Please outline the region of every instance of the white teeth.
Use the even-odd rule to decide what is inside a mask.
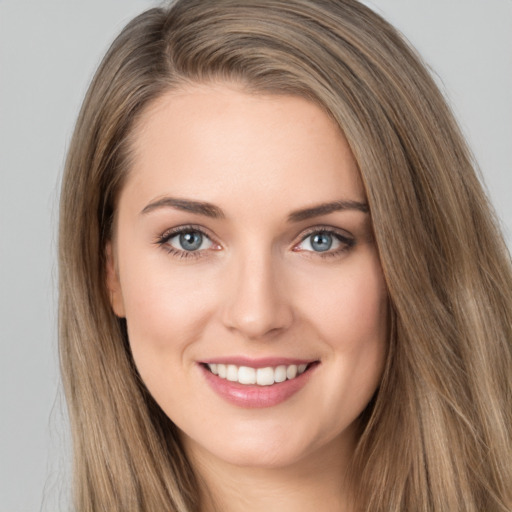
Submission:
[[[256,384],[256,370],[253,368],[243,366],[238,369],[238,382],[242,384]]]
[[[256,380],[258,385],[262,386],[266,386],[274,384],[274,369],[270,367],[265,368],[261,368],[257,369],[256,375]]]
[[[288,366],[286,371],[286,375],[288,379],[293,379],[297,374],[297,366],[295,365],[291,365],[289,366]]]
[[[274,374],[274,381],[280,383],[278,382],[283,382],[286,380],[287,376],[287,371],[286,366],[282,365],[276,368]]]
[[[218,376],[222,378],[226,378],[227,373],[226,369],[226,365],[222,364],[217,364],[217,366]]]
[[[238,381],[238,368],[234,365],[228,365],[227,367],[227,371],[226,376],[227,380],[235,382],[236,381]]]
[[[280,365],[276,367],[266,367],[257,369],[245,366],[228,365],[220,364],[209,364],[207,365],[211,372],[221,378],[226,379],[232,382],[237,382],[241,384],[250,385],[269,386],[275,383],[279,383],[296,378],[306,370],[308,364],[294,365]]]

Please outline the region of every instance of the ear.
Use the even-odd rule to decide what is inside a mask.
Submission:
[[[117,266],[115,260],[114,250],[111,241],[108,241],[105,249],[106,259],[106,284],[109,295],[110,303],[115,315],[122,318],[125,317],[125,313],[124,304]]]

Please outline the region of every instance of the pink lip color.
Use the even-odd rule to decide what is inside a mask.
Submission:
[[[313,365],[305,372],[293,379],[267,386],[246,385],[220,378],[212,373],[201,364],[199,366],[209,386],[221,397],[236,406],[247,408],[258,408],[271,407],[282,403],[303,388],[313,373],[317,365]],[[245,365],[258,368],[268,366],[277,366],[280,364],[296,364],[295,362],[285,363],[280,358],[278,364],[269,364],[258,366],[254,366],[255,363],[253,359],[250,364]],[[228,362],[230,360],[226,358],[219,361],[223,364],[237,364],[237,366],[244,366],[240,363]],[[207,362],[214,364],[213,360]],[[235,361],[241,361],[238,357]]]
[[[230,364],[238,366],[246,366],[254,368],[276,367],[280,365],[286,365],[286,366],[294,364],[297,365],[313,363],[315,361],[311,359],[300,359],[276,357],[254,358],[250,358],[242,356],[232,356],[230,357],[223,357],[205,360],[200,362],[207,364]]]

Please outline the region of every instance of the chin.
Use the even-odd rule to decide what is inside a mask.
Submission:
[[[226,435],[220,436],[218,430],[216,436],[209,436],[203,439],[199,437],[195,439],[185,436],[183,440],[186,451],[193,457],[201,457],[212,461],[216,460],[233,466],[258,469],[280,469],[289,468],[311,457],[313,453],[322,454],[326,448],[331,451],[342,444],[341,437],[330,438],[316,435],[310,431],[302,432],[298,429],[291,429],[289,425],[258,425],[254,432],[249,432],[245,429],[237,429],[226,432]]]

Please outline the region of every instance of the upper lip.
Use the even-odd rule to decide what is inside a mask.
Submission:
[[[287,366],[294,365],[308,364],[318,361],[315,359],[308,359],[285,357],[274,357],[252,358],[241,356],[227,356],[225,357],[217,357],[200,361],[202,364],[221,364],[250,367],[255,368],[275,367],[283,365]]]

